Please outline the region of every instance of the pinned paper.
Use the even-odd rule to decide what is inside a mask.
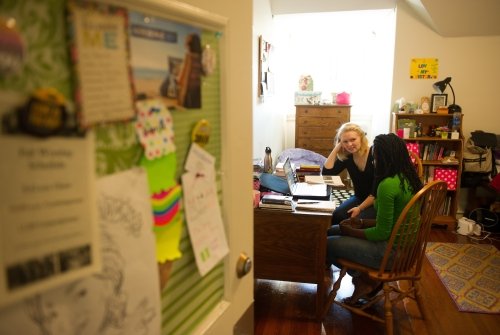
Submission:
[[[215,158],[211,155],[205,150],[196,143],[192,143],[186,160],[185,166],[185,170],[192,173],[196,173],[201,174],[206,176],[209,175],[215,177]]]
[[[177,159],[175,153],[171,153],[165,156],[152,160],[143,157],[140,164],[147,172],[151,203],[154,219],[154,230],[156,237],[156,251],[157,261],[161,263],[174,260],[182,256],[179,247],[182,232],[183,222],[183,216],[181,204],[182,198],[181,188],[176,181],[175,174],[177,163]]]
[[[186,172],[182,175],[182,183],[184,195],[184,201],[186,220],[190,237],[194,252],[197,266],[201,276],[206,274],[220,261],[228,254],[229,250],[226,238],[217,192],[214,167],[215,158],[197,145],[193,143],[188,154],[185,168]]]
[[[163,227],[173,221],[176,217],[180,216],[181,204],[181,188],[179,184],[167,190],[152,194],[153,213],[154,217],[155,229]]]
[[[138,112],[137,120],[135,124],[137,134],[141,143],[145,150],[145,157],[151,160],[175,151],[173,124],[173,120],[169,111],[161,101],[156,99],[138,101],[136,104]]]

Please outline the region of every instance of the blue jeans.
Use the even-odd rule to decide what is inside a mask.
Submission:
[[[379,268],[386,250],[387,241],[370,241],[349,236],[344,236],[336,235],[327,237],[327,248],[326,261],[328,266],[332,264],[339,268],[341,267],[337,260],[340,258],[344,259],[377,269]],[[358,275],[358,273],[353,271],[348,271],[349,275],[354,277]],[[340,232],[339,227],[335,225],[336,232]]]
[[[347,213],[347,211],[361,204],[364,199],[360,200],[357,196],[353,195],[339,206],[335,210],[332,215],[332,228],[328,229],[327,236],[335,235],[332,229],[342,221],[346,219],[350,218],[350,213]],[[376,211],[374,207],[370,206],[362,211],[358,217],[358,218],[363,219],[376,219]]]

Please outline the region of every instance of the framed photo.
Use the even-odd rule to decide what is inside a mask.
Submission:
[[[448,94],[432,94],[431,99],[431,109],[430,109],[432,113],[436,113],[438,108],[442,106],[447,106],[447,98]]]
[[[421,100],[421,109],[423,113],[429,113],[430,111],[430,98],[428,97],[422,97]]]

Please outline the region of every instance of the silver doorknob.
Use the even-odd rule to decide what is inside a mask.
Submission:
[[[238,277],[242,277],[250,272],[250,271],[252,267],[252,262],[249,256],[244,253],[240,253],[240,255],[237,262],[237,267],[236,269]]]

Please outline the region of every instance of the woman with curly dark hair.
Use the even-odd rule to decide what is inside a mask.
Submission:
[[[410,200],[423,186],[410,159],[405,142],[394,134],[383,134],[375,137],[373,144],[373,150],[375,165],[375,182],[376,196],[374,204],[377,212],[375,220],[353,218],[342,221],[340,225],[340,236],[329,236],[327,242],[327,264],[332,264],[338,266],[337,259],[342,258],[374,268],[379,268],[381,262],[394,225],[403,209]],[[355,289],[353,295],[344,302],[348,303],[357,304],[359,299],[373,295],[381,288],[380,283],[372,280],[367,277],[356,272],[351,272]]]

